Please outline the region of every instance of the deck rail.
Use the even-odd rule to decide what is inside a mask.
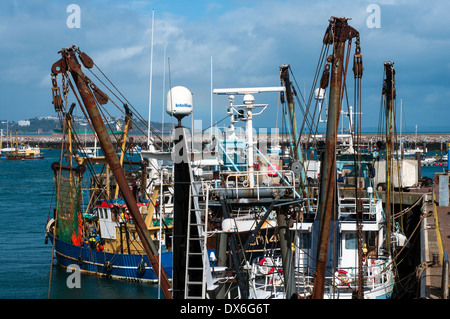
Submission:
[[[284,293],[284,280],[282,266],[280,257],[259,257],[253,260],[252,267],[252,284],[250,289],[264,293],[269,293],[275,295]],[[393,277],[392,264],[389,259],[384,256],[372,256],[372,259],[367,259],[364,265],[364,271],[363,271],[365,291],[372,291],[385,288],[393,285]],[[328,271],[325,281],[326,283],[325,292],[328,298],[335,298],[342,293],[350,293],[357,289],[358,277],[358,272],[356,267],[348,267],[346,268],[340,268],[335,271]],[[297,291],[301,297],[309,297],[312,293],[315,269],[307,266],[295,267],[295,272]]]

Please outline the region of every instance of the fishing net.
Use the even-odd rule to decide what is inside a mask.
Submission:
[[[55,172],[55,186],[57,196],[56,215],[58,223],[58,236],[60,240],[77,245],[81,245],[82,242],[83,228],[81,205],[81,179],[73,172],[62,170]]]

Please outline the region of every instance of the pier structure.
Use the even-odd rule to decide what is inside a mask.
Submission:
[[[417,137],[418,142],[417,145],[421,147],[425,146],[430,151],[441,151],[446,153],[448,149],[448,142],[450,139],[450,133],[426,133]],[[26,143],[30,145],[38,145],[45,148],[56,148],[60,146],[62,134],[55,133],[53,134],[41,134],[33,135],[19,134],[18,139],[20,143]],[[362,134],[361,141],[361,147],[364,149],[373,149],[379,139],[379,135],[375,133]],[[265,129],[265,131],[256,129],[256,133],[258,136],[258,140],[269,144],[272,139],[270,135],[272,129]],[[130,134],[135,144],[139,146],[147,146],[147,137],[143,134]],[[210,132],[203,132],[203,135],[195,133],[194,138],[194,142],[206,143],[210,142]],[[91,133],[80,133],[81,140],[86,142],[86,146],[94,146],[94,135]],[[402,140],[409,144],[414,143],[416,138],[414,134],[403,134]],[[338,145],[345,145],[348,141],[349,135],[342,135],[338,134]],[[278,140],[280,144],[288,143],[288,134],[279,133]],[[302,150],[306,145],[307,141],[310,140],[309,135],[305,134],[301,136]],[[164,143],[169,143],[172,138],[171,134],[159,135]],[[324,141],[324,136],[318,134],[315,138],[317,142]],[[155,144],[161,144],[161,140],[155,139]],[[3,144],[7,143],[6,139],[3,139]],[[189,134],[188,139],[192,136]]]
[[[425,194],[422,212],[424,217],[421,223],[420,228],[421,262],[416,272],[420,280],[419,287],[419,298],[430,299],[449,299],[449,260],[448,256],[450,249],[450,215],[448,177],[448,173],[444,175],[437,175],[436,177],[441,176],[445,178],[436,178],[438,182],[434,184],[429,193]],[[443,186],[443,181],[447,184]]]

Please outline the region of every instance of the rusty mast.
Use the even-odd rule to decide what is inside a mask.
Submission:
[[[344,63],[345,49],[346,42],[357,36],[358,32],[352,27],[348,25],[348,18],[342,17],[330,17],[330,22],[323,39],[324,45],[333,45],[333,53],[326,59],[329,64],[329,72],[331,73],[330,84],[328,116],[325,147],[321,170],[321,174],[319,206],[319,217],[320,221],[318,247],[317,252],[317,265],[314,277],[314,286],[312,296],[313,299],[323,299],[324,293],[326,269],[327,262],[331,220],[333,211],[336,207],[336,156],[337,134],[340,117],[343,93],[343,80],[345,81]]]

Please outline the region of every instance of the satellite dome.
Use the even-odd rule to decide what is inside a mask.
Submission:
[[[182,86],[176,86],[169,90],[167,94],[166,112],[170,115],[175,117],[179,120],[188,115],[192,113],[193,105],[193,96],[191,92],[186,88]]]

